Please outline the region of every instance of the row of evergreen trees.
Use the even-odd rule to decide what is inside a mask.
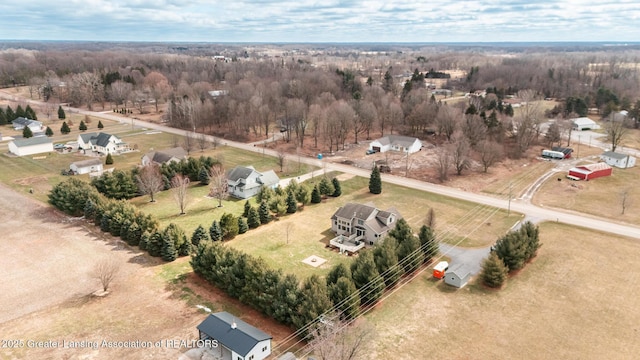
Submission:
[[[34,110],[28,105],[23,109],[21,105],[18,105],[15,111],[9,105],[4,109],[0,108],[0,125],[5,125],[10,123],[17,118],[21,117],[33,120],[37,120],[37,116]]]
[[[284,275],[281,270],[270,269],[263,260],[222,245],[216,242],[200,241],[207,236],[204,228],[200,227],[193,233],[192,242],[198,246],[190,262],[194,271],[205,279],[231,296],[275,319],[286,325],[293,325],[305,335],[308,329],[306,326],[334,308],[346,319],[351,319],[357,316],[362,306],[372,306],[381,298],[385,289],[395,286],[403,275],[416,271],[423,263],[431,261],[438,251],[438,245],[434,235],[430,228],[422,226],[417,238],[405,220],[400,219],[381,244],[372,249],[362,250],[349,267],[341,263],[332,269],[324,280],[315,275],[304,280],[301,285],[296,276],[292,274]],[[214,239],[214,230],[212,225],[210,238]]]
[[[539,240],[539,228],[527,220],[518,230],[511,231],[504,236],[498,239],[496,243],[492,246],[490,256],[483,262],[482,271],[480,277],[487,286],[494,287],[500,287],[505,281],[509,273],[522,269],[527,262],[537,255],[537,251],[542,245]]]

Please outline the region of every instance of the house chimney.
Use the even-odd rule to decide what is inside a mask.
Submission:
[[[232,322],[231,327],[232,329],[236,329],[237,327],[236,323],[234,322],[236,321]]]

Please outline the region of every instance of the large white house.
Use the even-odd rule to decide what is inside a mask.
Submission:
[[[212,340],[212,345],[208,351],[212,353],[216,359],[229,360],[262,360],[267,358],[271,353],[271,336],[227,312],[220,312],[211,314],[201,323],[196,327],[199,331],[199,340]]]
[[[573,129],[576,130],[580,131],[585,130],[592,130],[599,129],[600,127],[596,122],[587,117],[579,117],[581,118],[576,118],[571,120],[573,125]]]
[[[422,144],[420,140],[414,137],[403,136],[399,135],[388,135],[376,140],[372,141],[369,146],[369,150],[376,152],[396,151],[401,152],[409,153],[410,154],[421,150]]]
[[[347,203],[336,211],[331,218],[331,229],[336,235],[359,245],[363,242],[369,245],[374,245],[381,239],[385,237],[389,230],[395,227],[397,221],[402,217],[394,207],[384,211],[377,209],[373,203],[362,204],[352,203]]]
[[[42,153],[50,152],[54,152],[53,145],[51,139],[45,136],[40,136],[24,139],[17,139],[12,141],[8,143],[8,147],[10,152],[18,156],[25,156]]]
[[[275,188],[279,183],[279,178],[272,169],[263,173],[258,172],[251,166],[246,167],[238,166],[231,170],[227,174],[229,194],[237,198],[246,199],[254,196],[258,194],[263,186],[266,187]]]
[[[600,155],[600,159],[609,165],[624,169],[634,167],[637,159],[633,156],[629,155],[610,151],[606,151]]]
[[[130,150],[128,144],[124,143],[118,136],[100,132],[98,133],[87,133],[78,135],[78,146],[80,150],[97,152],[103,155],[122,153]]]

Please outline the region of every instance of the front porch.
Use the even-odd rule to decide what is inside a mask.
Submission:
[[[329,243],[331,247],[339,248],[340,253],[356,254],[360,249],[365,248],[365,241],[363,241],[364,236],[355,234],[349,236],[343,235],[339,235],[332,239],[331,239]]]

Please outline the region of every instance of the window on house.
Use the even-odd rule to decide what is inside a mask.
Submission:
[[[369,245],[374,245],[374,242],[373,241],[369,241]]]
[[[364,223],[364,221],[360,219],[358,219],[358,223],[359,225],[363,225]]]

